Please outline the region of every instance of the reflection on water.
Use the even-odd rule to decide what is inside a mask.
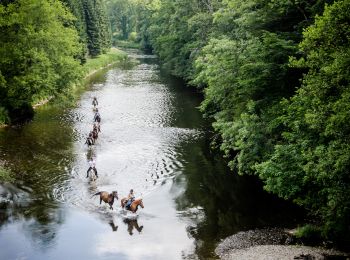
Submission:
[[[220,239],[235,232],[258,227],[282,225],[295,223],[295,214],[290,214],[291,207],[262,191],[261,184],[251,177],[240,177],[229,172],[224,162],[209,150],[210,136],[208,125],[197,110],[201,97],[175,79],[160,71],[154,56],[130,53],[139,63],[134,66],[122,66],[97,75],[88,91],[84,92],[76,106],[65,110],[49,106],[41,107],[32,123],[17,128],[0,130],[0,156],[17,175],[16,186],[0,185],[0,243],[4,249],[0,251],[0,258],[61,259],[66,257],[84,259],[161,259],[204,258],[214,257],[213,248]],[[126,196],[132,187],[138,197],[142,197],[145,207],[134,214],[128,213],[120,208],[120,201],[114,201],[114,210],[110,210],[108,204],[99,204],[97,197],[92,197],[96,192],[117,190],[120,198]],[[101,117],[101,132],[95,145],[91,149],[84,145],[85,139],[92,127],[94,114],[91,103],[93,96],[98,98]],[[87,179],[88,159],[94,157],[99,178],[95,180]]]
[[[124,218],[124,223],[127,224],[127,230],[130,235],[133,235],[136,230],[138,233],[142,233],[141,232],[143,228],[143,225],[139,226],[138,223],[137,219],[130,219],[126,218],[125,220]]]

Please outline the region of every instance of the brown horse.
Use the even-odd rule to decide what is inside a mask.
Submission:
[[[110,205],[110,209],[114,210],[112,206],[114,202],[114,198],[116,198],[118,201],[118,195],[117,191],[113,191],[113,192],[109,194],[109,193],[105,191],[103,191],[95,193],[92,197],[98,195],[100,195],[100,205],[103,200],[104,202],[109,204]]]
[[[94,141],[94,143],[95,143],[98,137],[98,130],[94,128],[92,132],[92,137]]]
[[[138,206],[141,206],[143,209],[144,207],[142,199],[137,199],[133,201],[130,206],[127,210],[129,210],[133,212],[134,214],[138,210]],[[122,200],[121,198],[121,207],[124,208],[126,203],[128,200],[127,198],[123,198]]]

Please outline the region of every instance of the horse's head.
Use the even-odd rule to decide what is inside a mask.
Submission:
[[[142,199],[139,199],[139,201],[138,205],[140,205],[143,209],[144,207]]]
[[[118,192],[117,191],[113,191],[112,194],[112,196],[118,200]]]

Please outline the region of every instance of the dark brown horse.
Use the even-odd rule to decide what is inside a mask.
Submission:
[[[144,207],[142,199],[137,199],[135,200],[131,203],[131,204],[129,208],[127,208],[127,210],[131,211],[135,214],[138,209],[138,206],[141,206],[143,209]],[[124,208],[126,203],[128,200],[127,198],[123,198],[122,200],[121,198],[121,207]]]
[[[98,136],[98,130],[94,128],[92,132],[92,137],[94,140],[94,144],[96,140],[97,140]]]
[[[113,206],[114,200],[115,197],[118,201],[118,195],[117,191],[113,191],[113,192],[109,194],[109,193],[105,191],[102,191],[100,192],[95,193],[92,197],[98,195],[100,195],[100,205],[102,201],[109,204],[111,209],[113,210]]]

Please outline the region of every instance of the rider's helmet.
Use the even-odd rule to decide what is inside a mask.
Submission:
[[[133,189],[132,190],[131,188],[130,193],[133,193]]]

